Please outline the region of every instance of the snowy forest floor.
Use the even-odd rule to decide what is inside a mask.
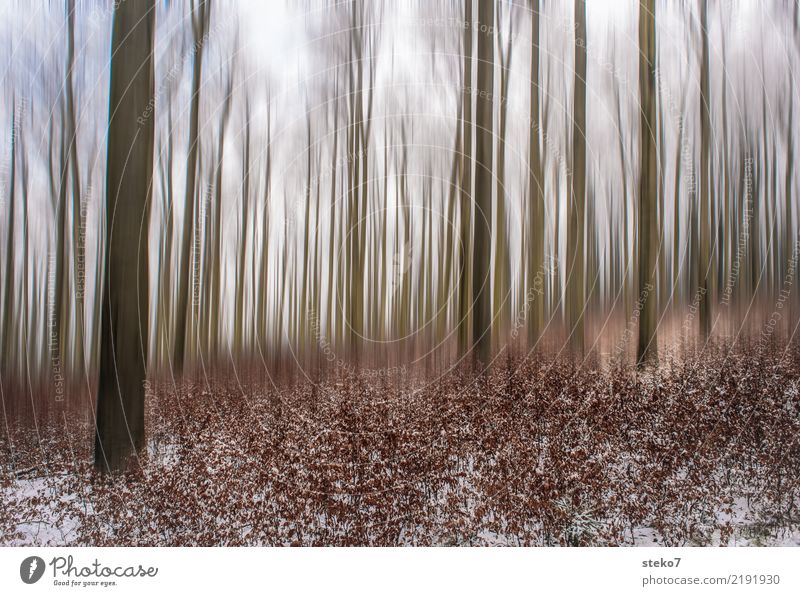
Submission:
[[[687,359],[662,354],[658,368],[642,371],[624,367],[605,368],[558,359],[509,359],[481,379],[464,370],[443,375],[428,383],[340,372],[321,382],[297,381],[276,391],[263,382],[222,381],[171,386],[153,383],[147,404],[147,447],[136,470],[113,478],[98,476],[91,467],[92,431],[88,417],[75,416],[36,431],[5,427],[0,438],[0,542],[4,545],[776,545],[800,545],[800,350],[798,346],[730,347],[718,342]]]

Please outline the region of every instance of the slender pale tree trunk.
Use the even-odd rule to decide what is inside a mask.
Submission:
[[[473,101],[472,77],[473,61],[473,0],[464,0],[464,20],[469,26],[464,29],[462,75],[463,83],[462,87],[463,103],[461,126],[463,131],[463,144],[461,150],[461,161],[459,186],[460,198],[460,231],[458,297],[458,351],[461,356],[466,355],[470,342],[470,326],[472,302],[472,286],[471,281],[472,265],[472,176],[473,156],[472,151]]]
[[[69,309],[68,251],[66,246],[67,208],[67,152],[66,145],[68,132],[62,130],[61,135],[58,180],[58,192],[55,210],[55,247],[54,298],[52,330],[50,350],[50,356],[53,373],[54,387],[57,387],[55,401],[61,403],[64,399],[64,379],[69,377],[67,368],[68,352],[67,346],[69,335],[68,331]]]
[[[458,194],[458,167],[460,160],[458,155],[461,145],[461,105],[459,111],[457,122],[449,189],[446,194],[447,208],[447,216],[442,222],[440,237],[444,243],[444,263],[439,280],[437,303],[438,310],[436,332],[436,342],[444,341],[450,313],[448,307],[449,297],[454,287],[453,274],[454,249],[453,247],[456,204],[459,199]],[[447,345],[443,345],[441,351],[449,357],[449,350]]]
[[[334,322],[342,317],[335,316],[334,309],[338,301],[334,302],[335,288],[342,287],[338,283],[334,287],[334,271],[341,271],[335,255],[335,243],[337,224],[336,212],[337,196],[337,167],[339,119],[339,101],[337,92],[333,110],[333,136],[331,154],[331,185],[329,219],[328,266],[326,317],[326,340],[336,348],[339,338]],[[338,77],[333,88],[338,91]]]
[[[586,85],[587,37],[585,0],[575,0],[574,10],[575,18],[575,36],[572,135],[572,168],[569,174],[570,182],[569,190],[570,194],[567,231],[567,317],[570,328],[570,344],[575,354],[582,355],[584,351],[584,214],[586,179],[585,169],[586,155]]]
[[[267,308],[268,310],[269,266],[269,259],[270,253],[269,246],[270,224],[269,210],[270,206],[271,164],[271,113],[268,108],[265,147],[264,193],[262,202],[260,272],[257,282],[258,293],[256,303],[256,315],[258,339],[258,344],[263,362],[269,362],[269,341]]]
[[[681,282],[680,278],[681,264],[686,262],[685,256],[681,261],[680,230],[680,191],[682,175],[684,137],[686,133],[686,120],[685,116],[686,94],[684,94],[681,101],[675,160],[674,195],[673,208],[673,253],[671,291],[673,308],[682,294],[679,290]]]
[[[305,364],[303,359],[306,354],[308,339],[307,329],[310,315],[308,297],[310,277],[309,269],[310,251],[309,243],[311,228],[311,222],[312,166],[311,154],[312,150],[311,133],[311,123],[309,118],[306,123],[307,127],[306,145],[305,149],[306,155],[306,173],[304,215],[303,245],[303,255],[302,259],[299,322],[299,346],[301,363]]]
[[[30,365],[30,340],[31,328],[36,329],[35,324],[31,326],[32,313],[36,313],[30,302],[30,292],[29,241],[30,237],[28,212],[29,192],[29,175],[28,158],[24,150],[21,155],[20,174],[20,179],[21,212],[23,224],[22,229],[22,259],[23,263],[20,293],[23,312],[23,316],[18,318],[21,329],[22,351],[19,360],[24,363],[23,370]],[[39,369],[34,362],[29,371],[38,377]],[[23,382],[23,386],[30,390],[30,375]],[[21,135],[21,123],[19,123],[19,134]]]
[[[726,54],[726,37],[723,26],[721,29],[722,87],[721,100],[722,124],[722,186],[720,198],[723,203],[721,211],[723,219],[721,229],[719,248],[721,255],[720,260],[718,286],[725,287],[725,273],[731,270],[733,255],[736,248],[737,237],[733,229],[731,211],[732,202],[731,197],[730,149],[728,115],[727,105],[728,73]]]
[[[239,354],[245,354],[248,348],[245,336],[245,306],[244,302],[247,279],[246,273],[249,223],[250,199],[250,155],[251,147],[250,124],[250,109],[249,98],[245,98],[246,103],[244,115],[246,120],[242,151],[241,213],[238,264],[237,269],[236,301],[234,345]]]
[[[378,283],[378,306],[376,316],[376,324],[380,326],[377,336],[381,343],[381,349],[384,359],[388,356],[385,352],[386,348],[386,318],[388,296],[387,287],[389,280],[387,274],[387,240],[388,218],[388,193],[389,171],[389,143],[390,145],[388,126],[384,125],[384,132],[383,188],[382,209],[382,218],[379,246],[377,247],[380,266],[380,273]]]
[[[174,370],[178,373],[182,372],[185,362],[187,334],[191,332],[192,312],[189,308],[189,295],[192,291],[191,283],[193,279],[192,250],[194,235],[197,169],[199,142],[198,130],[200,95],[200,88],[202,81],[202,69],[205,39],[207,33],[210,8],[210,0],[193,0],[191,18],[194,37],[194,61],[191,94],[189,146],[187,160],[185,191],[185,206],[179,263],[175,337],[173,359]]]
[[[78,380],[85,380],[84,328],[85,324],[84,296],[85,290],[85,239],[83,235],[84,222],[82,204],[80,174],[78,162],[77,121],[75,111],[73,73],[75,66],[75,0],[69,0],[68,9],[68,45],[65,86],[66,105],[65,110],[65,133],[67,137],[68,149],[67,158],[71,182],[72,204],[72,244],[74,287],[75,293],[74,350],[71,370],[76,375]],[[61,173],[66,176],[66,170]]]
[[[629,198],[627,169],[626,164],[625,139],[623,126],[622,107],[619,84],[613,84],[615,98],[616,112],[618,129],[617,133],[617,145],[620,162],[620,177],[622,189],[622,220],[623,230],[621,242],[622,248],[622,270],[620,291],[622,292],[625,318],[627,320],[630,314],[630,293],[628,289],[628,279],[630,275],[629,240],[629,213],[628,204]]]
[[[493,131],[494,51],[495,40],[494,13],[494,0],[479,1],[478,13],[477,54],[478,58],[477,73],[476,118],[475,188],[474,241],[472,282],[473,286],[473,337],[476,361],[482,365],[488,365],[491,355],[491,271],[492,225]]]
[[[498,35],[500,49],[498,127],[495,174],[496,186],[495,192],[496,204],[494,246],[493,323],[496,338],[501,342],[505,340],[506,327],[509,319],[510,301],[510,268],[507,231],[506,197],[509,184],[505,174],[506,125],[507,121],[508,86],[513,46],[513,13],[509,21],[508,44],[503,43],[501,30],[498,25]]]
[[[640,0],[639,13],[639,89],[641,110],[640,117],[640,165],[638,199],[638,288],[639,328],[637,352],[637,363],[642,364],[655,361],[657,357],[657,333],[658,297],[656,280],[657,272],[657,241],[659,236],[657,207],[658,195],[656,108],[657,100],[655,82],[656,65],[655,36],[655,0]]]
[[[220,334],[221,330],[220,313],[222,306],[221,268],[222,252],[222,232],[224,152],[226,134],[230,116],[233,90],[232,74],[228,79],[225,96],[221,110],[219,134],[217,146],[217,158],[214,188],[215,193],[214,206],[214,236],[212,256],[210,287],[211,300],[210,309],[210,320],[208,332],[210,336],[210,352],[212,359],[220,359]]]
[[[528,174],[528,252],[524,261],[527,265],[527,293],[523,300],[534,302],[524,304],[529,311],[528,342],[531,347],[539,340],[544,324],[544,297],[541,293],[543,288],[545,272],[544,267],[544,178],[540,144],[541,117],[540,100],[540,0],[532,0],[531,13],[531,55],[529,155]]]
[[[14,306],[12,296],[16,285],[15,280],[14,253],[15,207],[16,165],[17,131],[17,105],[16,96],[12,102],[12,122],[10,140],[10,164],[9,189],[10,200],[5,253],[5,266],[4,270],[5,284],[2,315],[3,319],[3,338],[2,353],[0,353],[0,373],[3,379],[12,378],[12,361],[16,351],[13,346],[15,340],[12,328]]]
[[[796,257],[795,248],[797,240],[793,235],[793,209],[792,182],[794,174],[794,100],[794,74],[790,69],[789,102],[788,106],[787,147],[786,166],[784,188],[784,201],[785,205],[783,239],[784,252],[782,280],[787,278],[792,260]],[[791,294],[797,295],[790,285],[787,289],[790,293],[790,334],[794,329],[796,308],[795,300],[791,298]]]
[[[173,146],[171,139],[172,121],[170,112],[168,119],[167,131],[163,137],[166,148],[161,150],[161,158],[158,168],[162,198],[161,229],[159,240],[159,250],[157,274],[157,298],[155,322],[155,353],[151,360],[157,369],[163,365],[169,344],[168,324],[171,319],[170,314],[171,297],[170,292],[170,276],[172,272],[171,263],[173,227],[172,192],[171,173]]]
[[[700,219],[699,224],[699,288],[700,300],[699,319],[701,336],[705,338],[710,334],[712,287],[715,276],[712,270],[711,255],[711,214],[712,208],[711,201],[710,126],[709,68],[708,13],[708,0],[700,0],[702,48],[701,61],[700,103],[701,117],[701,158],[699,184]]]

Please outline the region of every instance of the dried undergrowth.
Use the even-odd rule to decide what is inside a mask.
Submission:
[[[115,478],[96,477],[90,466],[91,431],[87,419],[77,419],[34,431],[14,430],[3,432],[0,459],[3,465],[0,534],[3,544],[146,545],[564,545],[781,543],[800,526],[800,351],[795,347],[766,349],[714,345],[691,358],[662,357],[657,369],[638,371],[625,367],[605,368],[545,358],[508,360],[482,378],[462,369],[427,383],[339,372],[317,383],[299,381],[268,391],[265,383],[228,380],[172,386],[154,384],[148,403],[148,448],[136,470]]]

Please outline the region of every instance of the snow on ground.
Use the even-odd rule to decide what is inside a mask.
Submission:
[[[9,545],[406,545],[563,546],[800,545],[800,398],[796,389],[800,371],[800,353],[794,348],[777,361],[768,354],[706,352],[701,366],[666,365],[644,376],[622,368],[599,371],[561,362],[512,362],[477,380],[467,370],[418,389],[406,382],[344,375],[315,384],[299,382],[265,395],[261,381],[214,381],[211,386],[155,387],[148,401],[148,443],[138,468],[111,478],[98,477],[91,468],[91,427],[79,421],[39,431],[35,436],[18,430],[0,438],[0,544]]]

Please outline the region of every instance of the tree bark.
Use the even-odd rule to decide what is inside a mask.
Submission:
[[[5,253],[5,286],[3,302],[3,338],[2,353],[0,353],[0,374],[2,379],[11,378],[11,372],[14,368],[12,364],[13,355],[17,352],[13,349],[14,335],[12,331],[13,311],[14,307],[12,297],[15,285],[14,248],[15,213],[16,159],[17,137],[17,113],[16,96],[12,102],[12,125],[11,130],[9,195],[10,199],[9,215],[7,231],[7,241]]]
[[[461,150],[461,167],[459,184],[460,202],[460,231],[458,295],[459,300],[458,317],[458,351],[460,357],[466,354],[470,343],[470,324],[472,290],[471,279],[472,264],[471,260],[472,210],[471,200],[472,184],[472,126],[473,122],[472,81],[473,58],[472,53],[473,30],[472,26],[473,0],[465,0],[464,20],[468,25],[465,29],[463,44],[462,88],[463,100],[462,118],[460,124],[463,131],[463,146]]]
[[[154,87],[154,71],[152,57],[155,22],[155,0],[129,0],[115,7],[112,37],[108,155],[106,186],[106,227],[100,365],[96,421],[95,464],[103,473],[123,469],[144,443],[144,408],[148,319],[148,247],[149,207],[152,188],[154,125],[152,102]],[[130,287],[134,275],[136,280],[134,289]]]
[[[534,302],[524,306],[529,309],[528,340],[530,348],[538,342],[544,326],[544,297],[541,293],[544,285],[544,179],[540,145],[541,114],[540,105],[540,0],[533,0],[531,10],[531,80],[528,182],[528,219],[527,290],[529,295],[523,298]]]
[[[584,355],[584,226],[586,139],[586,91],[587,37],[585,0],[575,0],[575,53],[573,99],[572,138],[572,169],[569,174],[570,182],[570,195],[567,234],[567,317],[570,328],[570,344],[575,354]]]
[[[709,73],[708,10],[708,0],[700,0],[702,48],[701,63],[701,160],[699,197],[700,207],[699,238],[699,286],[700,302],[699,315],[700,329],[702,337],[707,337],[710,331],[711,287],[714,277],[711,267],[711,203],[710,188],[711,184],[710,173],[710,134]]]
[[[640,0],[639,12],[639,89],[641,106],[640,119],[640,165],[638,199],[639,203],[638,226],[638,290],[639,326],[637,356],[637,364],[649,363],[657,358],[657,332],[658,294],[656,290],[657,262],[657,241],[659,236],[657,208],[658,200],[658,183],[656,141],[656,100],[655,77],[656,62],[655,41],[655,0]]]
[[[178,273],[179,277],[177,298],[175,342],[173,357],[173,365],[176,373],[181,373],[184,367],[187,335],[192,319],[191,312],[188,308],[189,304],[190,282],[193,278],[191,261],[194,225],[195,197],[198,151],[198,129],[200,91],[202,76],[203,48],[207,31],[210,8],[210,0],[197,0],[197,4],[192,6],[192,21],[195,43],[190,118],[190,130],[185,193],[185,204],[182,239]]]
[[[491,355],[491,273],[492,223],[493,129],[494,51],[494,0],[479,1],[478,14],[477,51],[478,59],[477,72],[475,150],[475,212],[473,221],[474,239],[472,284],[473,288],[473,329],[474,355],[479,365],[488,365]]]

